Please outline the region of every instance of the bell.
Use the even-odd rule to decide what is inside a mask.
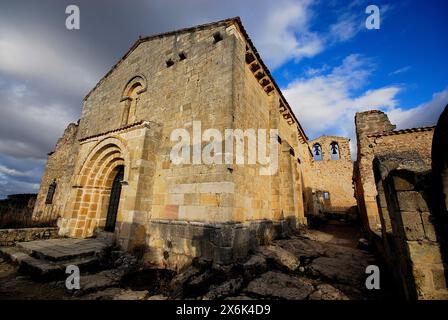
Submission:
[[[333,155],[337,155],[338,154],[337,149],[338,149],[337,144],[331,144],[332,153]]]

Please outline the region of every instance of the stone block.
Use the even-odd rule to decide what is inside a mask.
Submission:
[[[194,193],[185,193],[184,196],[184,205],[199,205],[200,194]]]
[[[163,211],[164,218],[168,219],[172,219],[174,220],[178,218],[179,216],[179,205],[165,205],[164,212]]]
[[[234,182],[230,182],[224,181],[225,182],[220,182],[202,183],[198,184],[198,191],[201,193],[234,193],[234,189],[235,185]]]
[[[215,194],[209,193],[211,194],[201,194],[200,197],[200,205],[209,206],[218,206],[218,196]]]
[[[233,248],[231,247],[214,247],[213,250],[213,262],[219,264],[228,264],[232,262],[233,260]]]
[[[427,212],[422,212],[421,215],[424,230],[426,238],[430,241],[436,242],[437,238],[433,222],[433,217],[431,213]]]
[[[447,287],[445,273],[443,266],[441,265],[440,267],[432,269],[432,275],[433,285],[434,289],[439,290],[447,290]]]
[[[407,240],[423,240],[425,237],[425,232],[423,226],[422,220],[420,214],[417,212],[402,212],[401,215],[402,220],[404,229],[404,234]]]
[[[395,190],[400,191],[410,191],[414,190],[414,181],[413,176],[409,175],[406,176],[397,174],[393,176],[393,181]]]
[[[426,201],[420,192],[412,191],[400,191],[396,193],[399,207],[400,212],[401,211],[421,211],[419,212],[429,211]]]
[[[442,264],[442,258],[440,248],[440,246],[436,243],[424,241],[420,242],[413,241],[408,241],[408,245],[411,261],[412,259],[413,264]]]

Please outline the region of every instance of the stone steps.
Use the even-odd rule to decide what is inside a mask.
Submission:
[[[77,239],[65,238],[61,239],[42,240],[18,243],[15,247],[6,247],[0,248],[0,254],[13,263],[19,266],[19,270],[29,274],[33,276],[45,278],[55,278],[64,275],[67,265],[75,265],[79,267],[82,272],[93,269],[99,263],[101,256],[107,248],[112,245],[111,239]]]

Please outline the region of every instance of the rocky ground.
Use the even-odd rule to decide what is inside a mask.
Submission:
[[[64,281],[39,282],[19,273],[13,266],[0,259],[0,299],[90,299],[145,300],[174,299],[271,299],[316,300],[386,299],[393,297],[393,292],[383,285],[388,283],[382,278],[382,290],[367,290],[364,283],[367,276],[365,272],[366,265],[378,264],[372,254],[357,247],[359,235],[354,227],[339,223],[333,223],[322,227],[318,230],[310,230],[302,235],[274,241],[270,245],[261,247],[245,261],[228,266],[194,265],[178,275],[168,270],[152,269],[139,269],[137,261],[133,256],[116,253],[111,258],[113,262],[107,269],[81,276],[81,289],[70,292],[66,290]]]

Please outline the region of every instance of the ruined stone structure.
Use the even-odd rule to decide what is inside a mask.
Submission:
[[[443,163],[445,156],[433,150],[440,150],[436,142],[446,143],[442,132],[437,140],[434,127],[416,128],[396,131],[384,113],[375,110],[356,114],[355,118],[358,141],[358,155],[354,177],[359,209],[364,222],[364,227],[370,234],[371,239],[407,299],[448,299],[446,269],[446,236],[448,229],[446,225],[446,207],[442,208],[444,200],[439,201],[440,207],[436,205],[435,194],[444,198],[443,184],[440,179],[440,170],[431,170],[431,147],[433,156],[432,163]],[[437,168],[447,167],[443,164]],[[444,132],[440,128],[435,131]]]
[[[325,218],[327,216],[340,216],[353,219],[357,219],[356,201],[352,182],[353,168],[353,163],[351,159],[349,139],[343,137],[331,136],[322,136],[309,142],[310,147],[313,155],[313,160],[311,166],[311,182],[313,198],[313,208],[308,212],[313,216]]]
[[[246,255],[249,249],[302,224],[306,224],[305,211],[312,207],[310,176],[312,158],[307,136],[256,50],[238,18],[218,22],[139,39],[122,58],[85,97],[81,118],[78,123],[69,125],[48,159],[34,213],[34,219],[42,219],[49,215],[59,217],[59,235],[74,237],[91,237],[99,230],[111,231],[125,250],[141,246],[147,247],[146,261],[172,268],[180,268],[196,257],[218,263],[227,263]],[[278,146],[279,169],[271,175],[260,175],[261,164],[219,164],[209,165],[197,163],[177,165],[171,162],[170,153],[174,144],[170,137],[174,129],[185,128],[194,135],[194,123],[200,121],[201,129],[213,128],[222,132],[226,129],[278,129],[278,134],[265,137],[267,142],[274,141]]]
[[[410,151],[415,152],[426,165],[430,166],[431,162],[431,147],[434,127],[413,128],[402,130],[394,130],[396,126],[391,124],[386,114],[377,110],[362,112],[356,114],[355,119],[357,142],[357,159],[355,165],[355,187],[359,211],[365,230],[379,231],[381,228],[381,221],[378,213],[377,198],[377,193],[373,170],[373,161],[375,156],[391,152]]]

